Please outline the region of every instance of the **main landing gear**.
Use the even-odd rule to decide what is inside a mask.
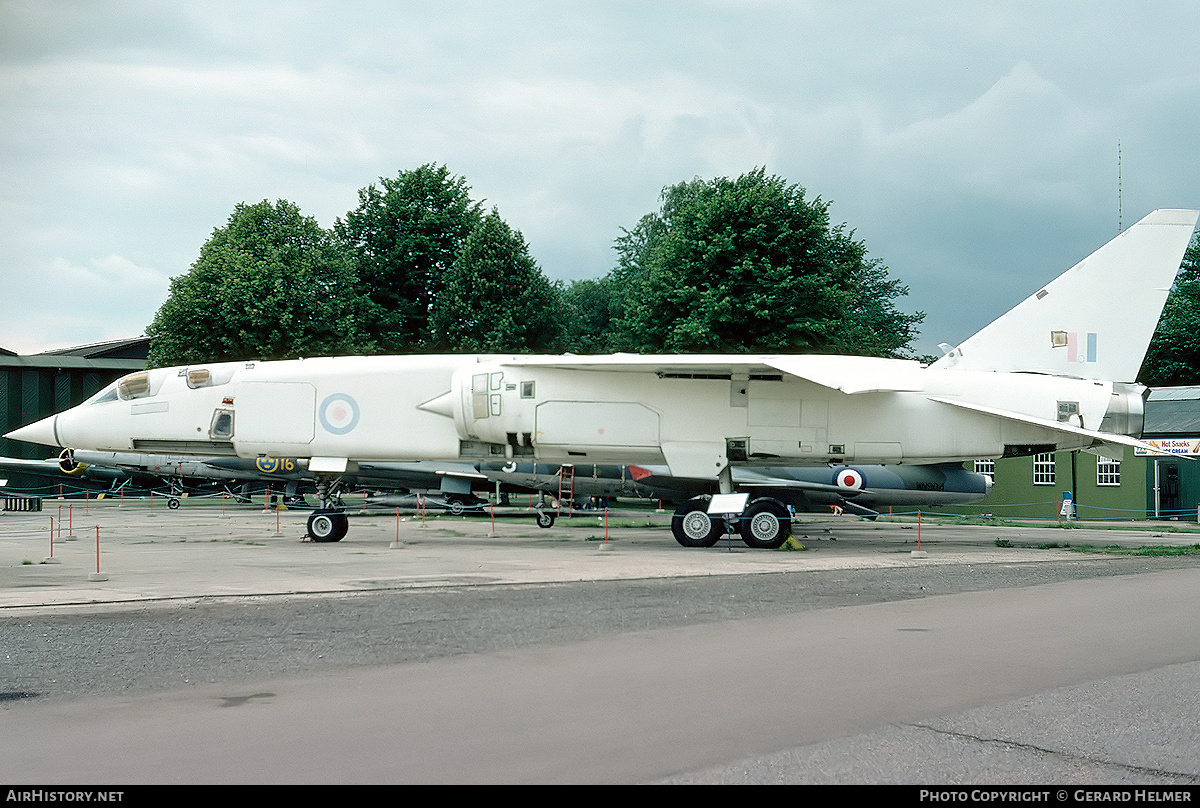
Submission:
[[[775,549],[781,547],[791,533],[791,516],[786,506],[777,500],[769,498],[761,498],[753,501],[741,516],[732,517],[743,542],[750,547],[758,549]],[[672,518],[672,532],[678,543],[685,547],[713,547],[725,533],[725,518],[710,516],[707,511],[709,501],[708,497],[698,497],[684,503],[677,508]]]

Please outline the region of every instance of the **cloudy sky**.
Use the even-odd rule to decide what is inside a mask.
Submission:
[[[1200,4],[1193,2],[931,2],[736,0],[681,2],[373,2],[306,0],[184,3],[149,0],[0,0],[0,346],[23,353],[139,335],[165,299],[170,278],[186,272],[214,228],[224,225],[237,202],[288,198],[327,228],[356,205],[358,188],[428,162],[445,164],[523,234],[548,277],[565,279],[599,277],[614,266],[613,239],[657,206],[662,187],[696,177],[734,176],[760,165],[832,203],[831,209],[911,291],[900,308],[928,312],[917,350],[960,341],[1118,233],[1118,143],[1125,227],[1157,207],[1200,207]]]

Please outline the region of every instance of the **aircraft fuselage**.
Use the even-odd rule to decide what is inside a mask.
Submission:
[[[455,356],[344,357],[276,362],[229,363],[153,370],[125,378],[81,405],[37,424],[52,443],[82,449],[204,455],[347,458],[354,461],[527,459],[548,462],[667,464],[676,476],[714,477],[725,465],[922,464],[1090,446],[1095,438],[1054,428],[1059,423],[1096,431],[1107,416],[1133,411],[1133,428],[1109,431],[1136,434],[1141,390],[1107,382],[1022,373],[946,371],[895,360],[854,360],[886,364],[892,389],[849,393],[783,371],[752,356],[706,357],[703,366],[685,357],[637,357],[646,369],[629,368],[622,357],[597,357],[562,368],[563,358]],[[1049,425],[995,416],[977,408],[991,408],[1043,420]]]

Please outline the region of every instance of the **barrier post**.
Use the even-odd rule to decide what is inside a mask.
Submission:
[[[87,579],[90,581],[103,581],[108,580],[108,576],[100,573],[100,533],[98,524],[95,529],[96,551],[96,572],[88,574]]]
[[[53,516],[50,517],[50,555],[44,559],[42,563],[47,564],[56,564],[60,561],[53,556],[54,549],[54,530],[55,520]]]
[[[396,507],[396,521],[395,538],[394,542],[389,545],[389,549],[397,549],[401,548],[399,535],[400,533],[400,508]]]
[[[911,551],[910,555],[914,557],[923,557],[927,556],[927,552],[921,550],[921,517],[922,515],[920,509],[917,512],[917,525],[918,529],[917,538],[917,550]]]

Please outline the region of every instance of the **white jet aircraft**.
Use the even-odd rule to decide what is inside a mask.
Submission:
[[[551,356],[437,355],[350,357],[208,364],[143,371],[126,376],[78,406],[10,433],[5,437],[56,446],[109,451],[309,458],[309,470],[328,481],[327,490],[358,461],[524,459],[565,463],[666,464],[675,476],[717,479],[730,492],[734,465],[929,464],[1077,449],[1100,450],[1110,455],[1126,445],[1152,449],[1140,441],[1145,388],[1134,381],[1200,212],[1158,209],[933,363],[852,356],[800,355],[663,355]],[[765,497],[752,501],[743,516],[757,535],[778,535],[789,515],[778,501]],[[313,537],[346,533],[345,515],[321,509],[309,521]],[[706,531],[706,509],[699,503],[688,525],[697,536]]]

